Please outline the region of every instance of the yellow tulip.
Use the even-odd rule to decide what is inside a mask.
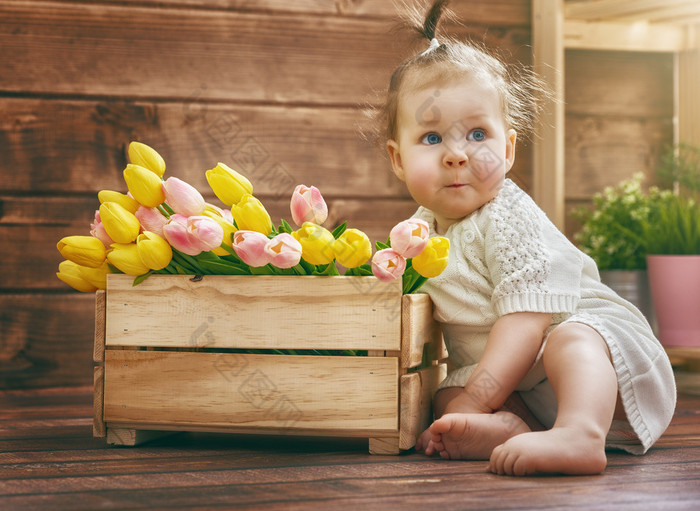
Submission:
[[[69,236],[61,239],[57,244],[57,248],[63,257],[81,266],[98,267],[105,261],[106,249],[103,243],[97,238],[90,236]]]
[[[82,292],[94,292],[98,288],[83,278],[80,269],[84,268],[70,260],[65,260],[60,263],[58,268],[59,270],[56,274],[59,279],[75,289]]]
[[[159,270],[165,268],[170,262],[172,258],[172,248],[165,239],[150,231],[145,231],[137,237],[137,250],[142,262],[151,270]]]
[[[272,230],[272,225],[270,216],[260,201],[249,194],[244,194],[238,203],[231,208],[232,215],[239,230],[249,230],[259,232],[268,236]]]
[[[94,268],[80,266],[79,268],[80,274],[84,280],[90,283],[98,289],[106,289],[106,275],[112,272],[111,271],[106,260],[100,267]]]
[[[342,234],[333,244],[333,252],[338,263],[348,268],[353,268],[361,265],[368,261],[372,255],[372,245],[367,235],[362,231],[355,229],[347,229]]]
[[[111,245],[112,249],[107,255],[107,259],[109,263],[117,268],[124,273],[129,275],[136,276],[142,275],[148,272],[149,268],[144,264],[139,255],[136,243],[124,244],[115,243]]]
[[[449,239],[442,237],[434,237],[429,239],[427,244],[423,251],[412,259],[412,267],[422,276],[428,278],[436,277],[442,273],[448,264],[449,251],[450,245]]]
[[[223,163],[219,162],[215,168],[209,170],[205,173],[207,181],[217,197],[225,204],[230,207],[238,203],[244,195],[253,193],[253,187],[249,180]]]
[[[114,202],[118,203],[128,211],[132,213],[135,213],[139,207],[139,203],[133,198],[119,192],[108,190],[102,190],[98,192],[98,198],[101,203],[110,202]]]
[[[116,202],[106,202],[100,205],[99,211],[102,224],[108,236],[116,243],[129,243],[135,240],[139,233],[141,227],[139,222],[135,215],[127,210]]]
[[[293,232],[292,235],[302,246],[302,255],[303,259],[312,264],[317,265],[327,264],[333,261],[335,255],[333,249],[333,245],[335,240],[332,234],[326,229],[310,222],[305,222],[299,230]]]
[[[165,201],[165,196],[162,187],[162,180],[153,172],[144,167],[133,164],[128,164],[124,170],[123,175],[130,193],[135,200],[142,205],[149,208],[157,207]]]
[[[164,174],[166,166],[164,161],[160,154],[148,145],[134,141],[129,144],[128,153],[130,162],[145,168],[156,174],[160,179]]]

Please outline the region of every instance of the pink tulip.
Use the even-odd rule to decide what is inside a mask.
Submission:
[[[187,217],[200,215],[204,212],[205,206],[205,201],[201,194],[192,186],[184,181],[174,177],[170,177],[161,184],[167,202],[176,213]]]
[[[384,249],[376,252],[372,259],[372,271],[375,277],[384,282],[389,282],[402,277],[406,267],[406,259],[401,255],[392,249]]]
[[[142,231],[148,231],[153,232],[162,237],[164,237],[163,232],[163,228],[166,223],[168,223],[168,219],[156,208],[148,208],[141,205],[134,213],[142,227]]]
[[[324,223],[328,216],[328,208],[319,190],[315,187],[307,187],[304,185],[298,185],[293,192],[290,204],[291,214],[293,220],[298,226],[302,226],[306,222],[311,222],[320,225]]]
[[[299,264],[302,253],[302,246],[293,236],[287,233],[280,233],[268,241],[265,247],[265,251],[270,259],[270,263],[279,268],[290,268]]]
[[[185,217],[182,215],[176,214],[171,216],[169,221],[163,228],[163,234],[172,247],[188,255],[195,256],[202,252],[211,250],[220,246],[223,240],[223,229],[216,221],[208,217],[200,216]]]
[[[406,258],[412,258],[420,254],[428,243],[429,235],[429,226],[424,220],[418,219],[407,219],[394,226],[390,232],[390,241],[392,249]]]
[[[209,217],[203,216],[192,216],[187,219],[188,227],[191,231],[200,241],[205,247],[205,251],[211,250],[220,247],[223,241],[223,237],[224,233],[223,229],[219,223]]]
[[[255,231],[239,230],[234,233],[233,238],[233,249],[242,261],[252,267],[258,267],[267,265],[270,261],[270,256],[266,250],[266,246],[270,240],[263,234]]]
[[[107,233],[102,223],[100,215],[99,210],[95,210],[94,222],[90,226],[90,234],[94,237],[100,240],[108,249],[114,241],[111,238]]]

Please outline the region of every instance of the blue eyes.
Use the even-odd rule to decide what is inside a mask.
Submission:
[[[443,140],[442,139],[438,134],[434,133],[427,133],[421,140],[421,142],[427,145],[434,145],[439,143]]]
[[[428,145],[434,145],[438,144],[442,142],[442,137],[436,133],[432,132],[424,135],[421,139],[421,143]],[[486,134],[485,130],[481,129],[473,129],[467,136],[467,140],[475,142],[481,142],[486,140]]]
[[[484,141],[486,138],[486,133],[484,130],[480,129],[476,129],[469,133],[469,134],[467,138],[468,140],[478,142]]]

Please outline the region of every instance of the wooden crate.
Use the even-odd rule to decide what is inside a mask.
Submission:
[[[368,437],[371,453],[394,454],[414,446],[417,437],[431,421],[431,395],[446,373],[444,344],[439,330],[432,318],[432,304],[427,294],[401,295],[400,282],[383,283],[372,277],[209,276],[152,276],[134,288],[132,276],[108,275],[107,290],[96,293],[94,393],[94,434],[116,445],[135,445],[163,431],[198,431]],[[338,355],[344,350],[367,350],[367,356]],[[274,350],[296,350],[296,355],[276,354]],[[330,350],[330,355],[311,354],[309,350]]]

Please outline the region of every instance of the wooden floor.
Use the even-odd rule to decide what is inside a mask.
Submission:
[[[180,433],[137,448],[111,447],[92,437],[92,396],[89,388],[0,392],[0,510],[84,510],[137,508],[176,509],[281,509],[289,510],[422,509],[630,509],[639,510],[700,509],[700,395],[681,394],[674,422],[655,447],[643,458],[611,451],[606,474],[592,477],[545,477],[511,478],[485,473],[485,462],[446,461],[411,452],[397,457],[372,456],[367,453],[367,442],[359,439],[345,440],[258,437]]]

